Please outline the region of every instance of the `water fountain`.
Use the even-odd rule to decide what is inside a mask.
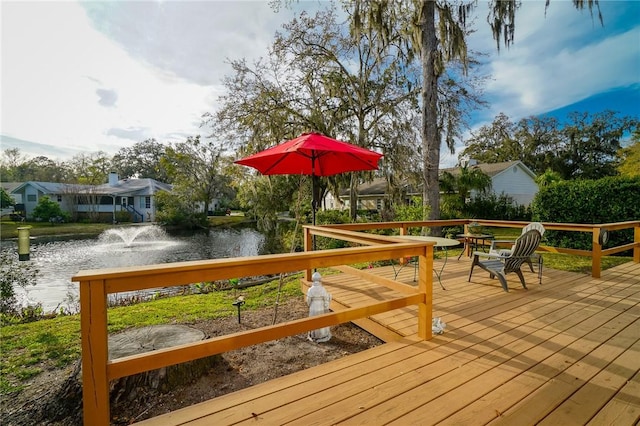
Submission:
[[[143,225],[141,226],[137,226],[114,228],[104,231],[99,237],[99,241],[104,244],[121,244],[126,248],[131,248],[137,245],[142,245],[146,246],[150,243],[159,243],[167,240],[168,236],[164,229],[156,225]]]
[[[265,237],[254,229],[214,229],[196,232],[185,232],[178,235],[170,235],[158,226],[136,225],[109,229],[97,238],[77,237],[41,237],[33,239],[30,260],[39,271],[36,286],[29,288],[24,297],[30,304],[41,303],[45,312],[58,311],[62,308],[74,313],[78,308],[78,284],[71,282],[71,277],[81,270],[111,268],[238,256],[254,256],[261,252]],[[186,326],[174,324],[163,324],[139,328],[129,329],[117,335],[109,335],[109,359],[126,356],[132,348],[137,352],[199,341],[205,337],[203,332]],[[180,381],[192,381],[220,361],[217,355],[162,369],[125,377],[111,382],[111,396],[115,400],[122,395],[128,395],[146,385],[163,389],[169,389]],[[77,367],[57,392],[51,393],[53,404],[60,405],[60,400],[64,399],[66,407],[80,407],[82,402],[80,371]],[[17,240],[1,240],[0,249],[17,253]],[[149,290],[151,296],[155,296],[155,291]]]

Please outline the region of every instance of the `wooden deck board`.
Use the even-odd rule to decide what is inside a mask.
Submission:
[[[516,276],[508,276],[510,293],[503,292],[497,280],[491,280],[484,271],[475,271],[471,281],[467,283],[469,260],[464,258],[458,261],[449,259],[442,277],[445,290],[434,280],[434,316],[440,316],[447,325],[445,333],[425,342],[416,339],[417,322],[414,307],[377,315],[371,320],[406,334],[406,338],[146,421],[142,424],[334,424],[535,424],[634,424],[640,415],[640,264],[628,263],[603,272],[601,280],[582,274],[544,269],[543,285],[538,285],[536,274],[525,272],[529,290],[522,289]],[[350,306],[398,293],[344,274],[326,276],[324,284],[341,306]],[[398,276],[408,284],[413,283],[413,268],[405,267]],[[389,266],[374,270],[387,278],[394,278],[394,269]]]
[[[579,378],[572,377],[568,380],[571,372],[586,364],[580,362],[579,358],[598,344],[592,342],[592,347],[584,344],[589,341],[580,337],[568,344],[571,338],[564,335],[559,335],[555,339],[551,339],[547,342],[560,346],[566,344],[562,349],[546,357],[547,353],[538,346],[523,355],[536,364],[532,368],[514,377],[510,377],[501,386],[484,395],[481,389],[475,389],[476,393],[483,397],[466,406],[454,415],[447,419],[447,422],[471,421],[485,423],[492,419],[497,418],[497,424],[534,424],[546,413],[550,412],[573,392],[579,384]],[[486,386],[488,381],[482,379],[479,386]],[[473,392],[467,388],[469,384],[465,384],[464,391]],[[598,336],[594,333],[592,337],[605,337]]]
[[[293,388],[295,392],[302,392],[294,400],[304,397],[311,381],[316,381],[323,377],[328,378],[329,386],[341,382],[337,379],[349,380],[349,374],[357,374],[360,367],[371,368],[375,363],[385,359],[396,351],[416,351],[409,345],[403,343],[390,343],[343,358],[339,359],[334,362],[326,364],[322,375],[318,376],[317,372],[310,369],[297,372],[283,377],[278,381],[270,381],[251,387],[252,391],[250,395],[236,392],[219,397],[212,401],[208,401],[167,414],[160,424],[182,424],[191,419],[210,414],[216,414],[216,419],[229,419],[236,418],[236,421],[252,417],[250,407],[261,403],[256,401],[274,397],[284,403],[291,402],[280,398],[278,393]],[[336,381],[331,381],[332,374],[337,377]],[[192,412],[197,412],[198,416],[193,416]],[[216,404],[210,403],[216,400]]]
[[[607,405],[597,412],[593,418],[587,424],[591,426],[604,425],[628,425],[637,424],[640,417],[640,380],[640,372],[636,372],[633,378],[625,384],[607,404]],[[637,365],[637,357],[636,359],[636,367]]]
[[[442,416],[442,419],[463,408],[493,385],[499,385],[510,379],[521,370],[523,364],[527,364],[532,360],[538,359],[543,360],[549,352],[534,341],[518,340],[506,333],[502,333],[492,340],[481,343],[474,348],[488,354],[456,369],[454,378],[444,375],[424,383],[427,385],[394,392],[397,397],[371,409],[360,417],[367,417],[372,416],[382,423],[393,420],[400,413],[405,412],[409,413],[406,417],[402,417],[398,420],[398,424],[409,424],[428,417],[432,421]],[[441,395],[448,400],[446,404],[442,403],[438,397],[425,405],[425,393]],[[558,332],[555,337],[561,341],[567,338]],[[505,353],[520,354],[510,360]],[[569,328],[575,324],[567,322],[565,328]],[[495,369],[504,363],[507,368]],[[429,366],[441,371],[441,366]],[[516,364],[513,368],[509,368],[509,364]],[[417,373],[428,374],[424,370]],[[407,381],[403,380],[402,386],[406,385]],[[356,419],[351,418],[350,424]],[[384,384],[386,390],[389,384]],[[467,350],[470,354],[475,351]],[[390,415],[388,419],[384,414]],[[370,402],[370,397],[365,399]],[[362,423],[367,423],[365,418]],[[483,344],[488,347],[482,348]]]
[[[625,351],[589,380],[583,383],[581,387],[568,398],[564,399],[556,409],[539,424],[549,426],[553,425],[574,423],[585,424],[589,421],[592,414],[589,410],[585,410],[585,406],[599,409],[604,407],[625,384],[630,381],[637,372],[637,361],[640,357],[640,338],[636,332],[636,340],[632,347]],[[640,391],[635,395],[640,396]]]

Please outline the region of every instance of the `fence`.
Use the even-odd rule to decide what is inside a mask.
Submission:
[[[600,278],[602,257],[626,251],[633,250],[633,261],[640,264],[640,220],[623,222],[602,224],[580,224],[543,222],[545,230],[552,230],[591,233],[592,237],[592,250],[583,250],[540,245],[539,250],[549,252],[585,256],[592,258],[592,274],[593,278]],[[306,227],[309,239],[313,235],[329,236],[333,235],[326,229],[349,231],[362,231],[388,229],[398,229],[401,236],[408,234],[411,228],[457,226],[464,227],[464,233],[468,234],[468,226],[471,222],[475,222],[482,226],[493,227],[522,228],[530,222],[475,219],[457,219],[455,220],[420,221],[394,222],[380,222],[326,225],[318,227]],[[633,241],[618,246],[605,249],[603,237],[606,233],[633,228],[634,232]]]
[[[430,243],[417,242],[367,246],[310,252],[175,263],[104,270],[81,271],[71,279],[80,284],[83,396],[83,416],[85,425],[108,425],[110,420],[109,408],[109,381],[123,377],[193,360],[272,340],[363,318],[380,313],[413,305],[418,305],[418,336],[423,339],[431,338],[433,248]],[[419,260],[419,280],[417,288],[390,280],[385,284],[402,292],[403,296],[363,306],[247,331],[112,360],[108,360],[107,294],[192,283],[306,270],[309,277],[312,269],[405,257],[417,256]],[[353,233],[346,231],[344,237],[354,239]],[[336,237],[340,231],[333,231],[332,235]],[[362,243],[367,243],[366,234]]]

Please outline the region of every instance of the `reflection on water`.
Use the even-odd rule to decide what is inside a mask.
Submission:
[[[178,235],[169,235],[160,228],[151,226],[140,226],[127,228],[117,228],[124,237],[120,236],[112,230],[105,231],[99,238],[74,240],[54,241],[42,239],[33,239],[31,245],[31,260],[39,271],[37,285],[28,289],[28,299],[32,302],[41,302],[45,311],[53,311],[58,305],[63,306],[69,292],[77,297],[78,284],[70,281],[71,277],[81,270],[156,264],[185,261],[256,255],[261,254],[265,240],[264,235],[251,228],[212,230],[194,233],[182,233]],[[3,242],[2,250],[17,250],[17,242]],[[129,231],[138,233],[135,237],[129,240]],[[137,232],[146,228],[143,232]]]

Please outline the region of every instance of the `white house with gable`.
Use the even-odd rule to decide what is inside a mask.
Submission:
[[[512,198],[516,204],[529,206],[538,191],[538,186],[535,181],[536,176],[522,161],[515,161],[495,163],[478,163],[473,161],[466,167],[479,169],[491,178],[491,187],[489,191],[497,195],[504,194]],[[358,188],[358,209],[366,209],[381,210],[386,196],[387,185],[384,178],[376,178],[372,182],[361,184]],[[323,204],[325,208],[347,209],[349,205],[349,189],[340,192],[339,203],[330,193],[325,199]],[[404,188],[407,197],[416,196],[422,196],[422,189],[408,186]],[[447,172],[455,176],[461,173],[460,167],[441,169],[441,172]],[[478,192],[472,191],[471,195],[475,196]]]
[[[539,189],[535,181],[536,176],[525,164],[520,161],[514,161],[494,163],[477,163],[472,160],[468,167],[479,169],[491,178],[491,186],[490,191],[498,195],[504,194],[512,198],[516,204],[529,206]],[[450,173],[455,176],[460,173],[460,168],[456,167],[442,170]],[[478,195],[472,192],[472,196]]]
[[[101,185],[86,185],[30,181],[22,183],[13,189],[10,193],[16,198],[20,198],[23,202],[27,218],[33,218],[33,211],[42,197],[47,196],[51,200],[58,203],[62,210],[74,215],[89,216],[95,219],[100,218],[106,221],[115,221],[119,212],[127,212],[132,222],[152,222],[156,220],[156,204],[155,195],[160,191],[172,191],[171,185],[148,178],[140,179],[119,179],[117,173],[110,173],[108,183]]]

